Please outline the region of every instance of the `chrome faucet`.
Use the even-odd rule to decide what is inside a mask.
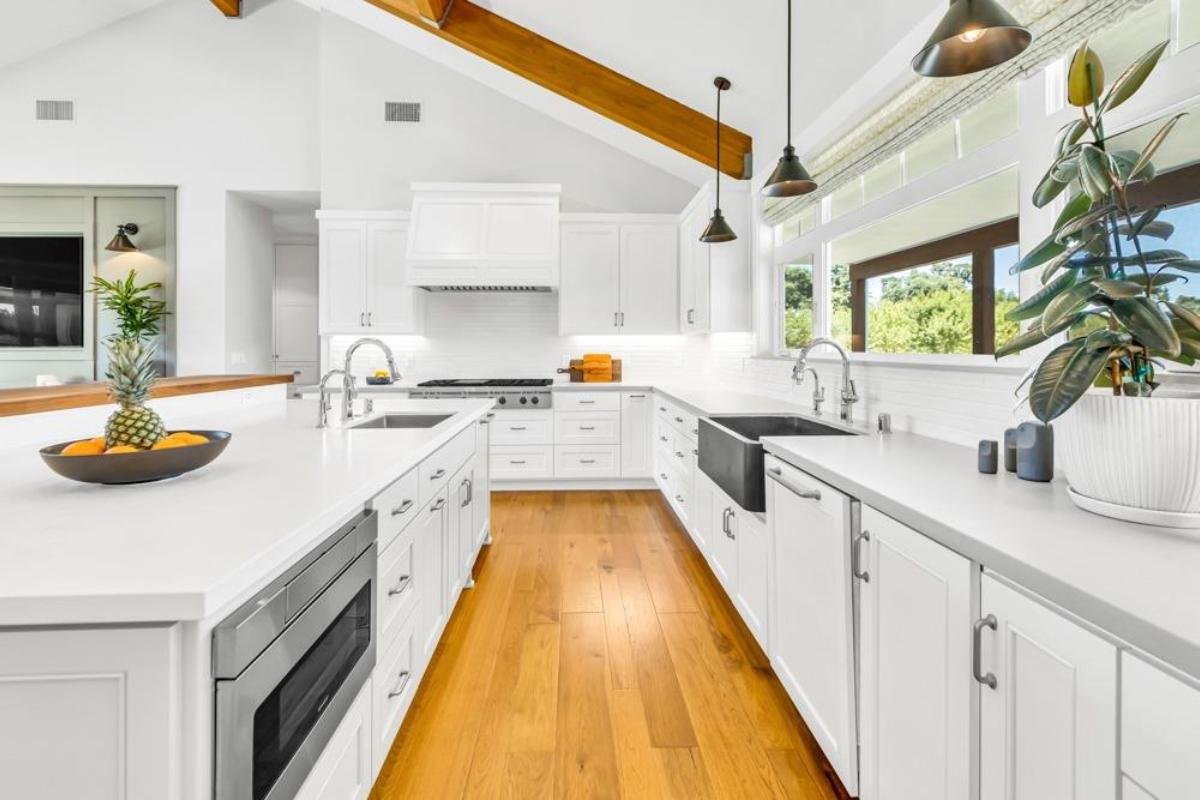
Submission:
[[[343,386],[343,396],[347,390],[347,382],[345,370],[339,369],[332,369],[325,374],[320,380],[319,385],[319,399],[317,428],[326,428],[328,425],[328,414],[331,404],[328,395],[327,382],[336,375],[342,376]]]
[[[847,354],[843,347],[834,340],[822,336],[807,343],[801,350],[793,370],[793,379],[798,386],[803,383],[805,371],[809,369],[807,365],[808,356],[812,350],[821,345],[827,345],[833,347],[841,357],[842,363],[840,401],[840,412],[839,417],[842,422],[850,425],[853,421],[853,405],[858,402],[860,398],[856,392],[855,382],[850,377],[850,362]]]
[[[814,368],[810,367],[806,367],[803,371],[811,374],[814,382],[814,387],[812,397],[813,409],[814,415],[821,416],[821,407],[825,400],[825,391],[820,382],[820,376]],[[803,372],[797,384],[799,385],[803,380]]]
[[[378,347],[384,354],[392,381],[398,381],[402,378],[396,367],[394,356],[388,345],[378,338],[368,337],[358,339],[347,348],[343,368],[345,387],[343,393],[341,418],[346,421],[354,419],[353,404],[358,394],[354,377],[351,370],[353,356],[361,346],[369,344]]]

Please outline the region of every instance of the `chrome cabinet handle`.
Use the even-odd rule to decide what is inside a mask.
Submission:
[[[618,327],[620,326],[619,319],[619,312],[614,312],[614,327]]]
[[[445,507],[447,501],[443,498],[439,498],[430,508],[431,511],[438,511]]]
[[[594,400],[579,400],[578,403],[580,405],[593,405],[597,402]]]
[[[659,406],[658,410],[663,413],[666,413],[667,411],[666,407],[660,406]]]
[[[405,499],[402,503],[392,509],[391,514],[393,517],[402,515],[408,512],[414,504],[414,501],[410,499]]]
[[[870,532],[864,529],[859,536],[855,538],[854,547],[854,552],[852,558],[855,565],[859,565],[863,564],[861,552],[859,545],[864,542],[870,542]],[[855,566],[851,568],[854,577],[865,582],[870,582],[870,576],[869,572],[865,570],[860,570]]]
[[[464,508],[470,505],[472,501],[473,491],[473,486],[469,478],[464,478],[460,485],[459,491],[460,495],[464,489],[467,491],[467,497],[460,503],[460,507]]]
[[[581,459],[580,462],[582,464],[588,465],[596,463],[596,459]]]
[[[669,440],[668,437],[659,435],[659,440],[663,442],[667,442]]]
[[[783,477],[782,469],[778,467],[769,467],[766,471],[767,477],[779,484],[803,499],[820,500],[822,496],[820,491],[816,489],[807,489],[796,486],[792,484]]]
[[[365,312],[360,312],[360,327],[364,327],[366,326],[365,321]]]
[[[683,496],[679,494],[676,494],[675,497],[676,501],[682,504],[685,502]]]
[[[620,324],[619,322],[620,327],[625,327],[625,312],[619,312]]]
[[[410,575],[402,575],[397,583],[394,587],[389,589],[387,593],[389,597],[400,595],[404,592],[411,581]]]
[[[725,535],[729,538],[732,538],[729,521],[731,514],[731,509],[727,508],[723,509],[722,530]]]
[[[523,465],[527,463],[525,460],[510,460],[509,463],[511,465]]]
[[[373,326],[373,312],[367,312],[367,326],[369,327]]]
[[[639,399],[643,399],[647,396],[644,394],[630,394],[629,397]]]
[[[680,459],[684,458],[684,453],[683,453],[679,451],[675,451],[675,456]]]
[[[981,684],[993,690],[997,688],[997,678],[993,673],[989,672],[985,674],[982,671],[982,630],[986,627],[996,631],[998,627],[998,620],[994,615],[990,614],[974,622],[973,630],[973,641],[972,670],[974,679]]]
[[[675,415],[674,419],[676,422],[682,424],[684,421],[682,417],[676,416]]]
[[[695,324],[695,309],[689,309],[687,313],[687,322],[690,324]]]
[[[407,669],[399,673],[399,682],[393,689],[389,691],[387,695],[388,699],[393,699],[403,694],[410,680],[410,673]]]
[[[593,426],[580,426],[579,429],[581,431],[595,431],[597,427]]]
[[[698,457],[699,453],[698,449],[695,448],[691,450],[693,455]]]
[[[447,470],[443,469],[439,469],[431,475],[430,480],[437,480],[445,476]]]
[[[669,480],[667,474],[665,473],[660,473],[660,477],[665,481]]]
[[[510,426],[510,431],[514,432],[527,430],[527,426]]]

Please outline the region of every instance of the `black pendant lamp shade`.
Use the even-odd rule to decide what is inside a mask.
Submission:
[[[139,229],[137,225],[133,223],[118,224],[117,232],[105,247],[106,250],[117,252],[137,252],[138,248],[128,237],[129,234],[137,234]]]
[[[719,76],[713,80],[717,89],[716,140],[716,201],[713,215],[704,231],[699,238],[702,243],[720,243],[736,240],[737,236],[723,216],[720,206],[720,183],[721,179],[720,164],[721,149],[720,144],[721,125],[720,120],[720,111],[721,93],[731,87],[730,80]]]
[[[807,194],[817,189],[818,185],[800,162],[791,143],[792,57],[792,1],[788,0],[787,43],[787,142],[783,155],[762,189],[762,195],[769,197],[793,197]]]
[[[1012,59],[1028,48],[1033,38],[1031,31],[1022,25],[996,0],[951,0],[950,7],[924,47],[913,59],[912,66],[917,73],[929,77],[951,77],[969,74],[991,68]]]

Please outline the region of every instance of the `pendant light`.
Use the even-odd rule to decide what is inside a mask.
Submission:
[[[985,70],[1003,63],[1015,57],[1028,48],[1033,38],[1031,31],[1022,25],[996,0],[951,0],[949,9],[922,50],[913,58],[912,67],[917,73],[929,77],[954,77]]]
[[[720,115],[721,93],[731,87],[730,80],[719,76],[713,80],[717,89],[716,136],[716,201],[713,215],[704,231],[699,238],[702,243],[720,243],[736,240],[737,236],[723,216],[720,206],[720,194],[721,174],[720,165],[721,149],[720,145],[721,131]]]
[[[783,155],[762,189],[762,195],[769,197],[793,197],[807,194],[817,189],[818,185],[800,162],[791,143],[792,99],[792,1],[788,0],[787,31],[787,140]]]

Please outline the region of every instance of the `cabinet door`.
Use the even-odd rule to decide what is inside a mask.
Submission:
[[[621,395],[621,476],[626,478],[649,477],[652,473],[652,441],[654,418],[653,402],[649,392],[627,393]]]
[[[489,456],[491,426],[494,415],[490,412],[478,422],[476,432],[476,449],[474,459],[474,480],[473,491],[475,495],[473,506],[474,549],[476,553],[488,538],[490,531],[490,509],[491,511]]]
[[[1181,800],[1195,796],[1200,782],[1200,691],[1126,651],[1121,657],[1121,765],[1126,784],[1136,784],[1142,793],[1138,794],[1128,786],[1124,787],[1123,800],[1154,797],[1158,800]]]
[[[368,679],[350,709],[340,723],[296,795],[294,800],[365,800],[370,792],[374,778],[372,754],[372,710],[373,688],[372,681]]]
[[[322,333],[356,333],[366,328],[366,272],[367,246],[365,221],[322,221],[320,228],[320,273],[321,301],[320,328]]]
[[[414,579],[418,590],[419,606],[418,611],[420,624],[417,631],[422,669],[432,655],[447,619],[446,601],[447,595],[447,496],[443,489],[427,506],[414,524]]]
[[[861,797],[866,800],[897,797],[933,800],[956,800],[971,797],[971,700],[974,689],[969,670],[971,654],[971,562],[873,509],[862,508],[863,539],[859,542],[860,634],[860,687]]]
[[[579,334],[611,333],[618,330],[619,313],[620,236],[617,224],[572,224],[562,225],[562,246],[559,297],[559,328],[562,335]]]
[[[469,507],[470,464],[459,469],[447,483],[447,505],[446,608],[448,614],[454,607],[458,597],[465,585],[466,573],[463,567],[465,559],[465,550],[469,547],[472,517]]]
[[[689,530],[696,545],[707,558],[711,550],[714,529],[713,524],[714,485],[705,473],[696,468],[694,475],[692,499],[693,513]]]
[[[452,489],[457,486],[456,497],[453,508],[459,520],[456,562],[459,581],[463,587],[471,585],[472,570],[477,550],[474,524],[476,500],[474,458],[460,470],[460,481],[451,484]]]
[[[421,333],[425,292],[408,285],[405,264],[405,258],[408,227],[406,222],[368,222],[367,233],[367,327],[375,333],[404,334]]]
[[[765,651],[769,652],[768,643],[768,616],[769,612],[768,593],[769,547],[767,527],[763,519],[757,514],[735,507],[730,518],[730,526],[734,533],[737,545],[737,565],[738,573],[735,603],[747,625]]]
[[[695,207],[681,225],[680,258],[680,302],[679,306],[680,328],[684,333],[703,332],[709,328],[709,290],[711,246],[700,241],[700,237],[708,222],[709,203],[705,202]]]
[[[621,332],[633,334],[678,333],[677,309],[678,305],[678,234],[676,225],[645,224],[620,226],[620,296]]]
[[[737,587],[737,562],[738,554],[736,536],[730,518],[737,507],[715,484],[711,484],[713,491],[710,510],[711,547],[709,551],[711,567],[730,597],[736,596]]]
[[[995,629],[981,628],[981,669],[994,675],[995,688],[980,687],[980,800],[1040,800],[1044,798],[1085,798],[1099,800],[1117,797],[1117,652],[1115,647],[1052,610],[985,574],[981,585],[981,612],[985,621],[995,621]]]
[[[314,245],[275,245],[274,315],[274,359],[278,364],[301,363],[315,364],[319,360],[318,311],[318,272],[319,254]]]
[[[773,545],[770,605],[774,627],[770,637],[772,662],[783,685],[850,794],[857,794],[857,716],[854,667],[853,606],[850,559],[853,508],[850,499],[839,491],[772,457],[766,463],[769,476],[767,508]]]

